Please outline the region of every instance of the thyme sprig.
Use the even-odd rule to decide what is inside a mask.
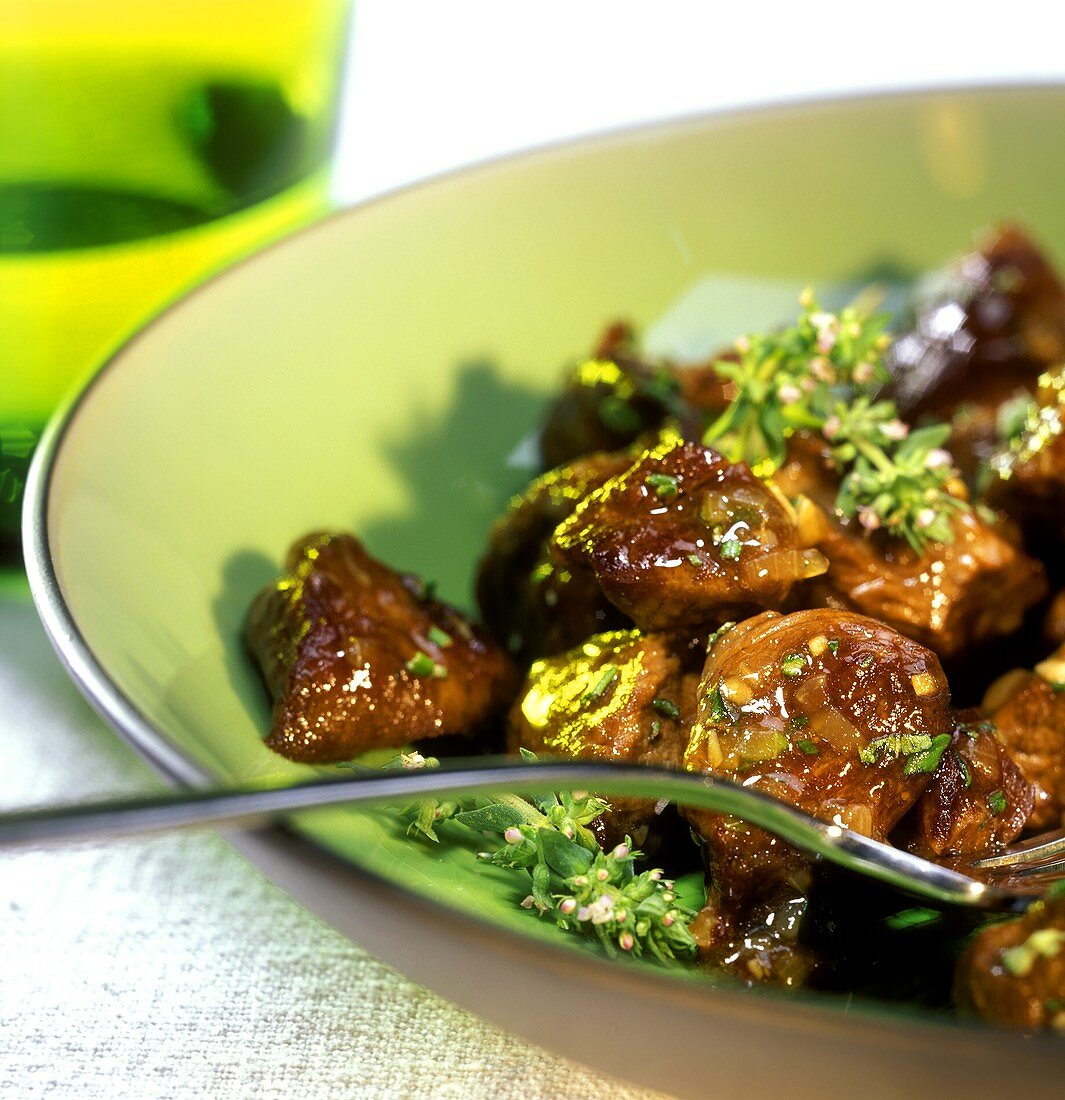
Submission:
[[[530,888],[520,905],[552,920],[563,930],[597,938],[609,955],[647,955],[665,964],[693,957],[697,948],[688,926],[696,914],[677,899],[672,882],[664,878],[662,869],[634,870],[643,853],[633,850],[629,838],[608,852],[603,850],[589,826],[609,808],[607,801],[587,792],[550,792],[527,797],[505,794],[455,801],[423,798],[399,811],[409,823],[408,832],[439,844],[438,826],[449,820],[490,838],[494,842],[477,856],[481,861],[526,876]],[[390,761],[385,767],[421,768],[439,766],[437,759],[410,752]],[[523,749],[522,758],[533,762],[537,756]]]
[[[955,492],[959,481],[952,459],[944,447],[950,436],[949,425],[933,424],[910,430],[890,400],[875,400],[876,390],[889,378],[882,358],[890,341],[886,333],[888,317],[853,304],[836,314],[823,311],[809,290],[800,298],[801,312],[795,324],[775,332],[743,337],[735,343],[739,361],[717,361],[713,369],[736,388],[736,397],[708,430],[704,441],[734,461],[746,461],[757,474],[767,477],[786,460],[789,435],[803,429],[818,433],[829,443],[832,460],[842,476],[835,506],[843,517],[856,518],[867,531],[882,528],[893,536],[902,538],[919,554],[929,543],[953,541],[952,518],[969,507]]]

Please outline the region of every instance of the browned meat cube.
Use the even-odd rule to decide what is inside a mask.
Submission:
[[[945,676],[934,653],[880,623],[845,611],[815,610],[785,615],[767,612],[729,629],[711,642],[699,690],[699,708],[684,759],[688,769],[729,777],[811,813],[882,841],[923,791],[950,738],[953,725]],[[811,876],[809,861],[789,846],[758,829],[719,814],[689,809],[683,811],[703,840],[711,883],[707,909],[697,922],[705,955],[754,976],[792,982],[806,960],[790,952]],[[780,930],[784,913],[787,937]]]
[[[956,456],[970,471],[975,461],[966,463],[966,458],[985,458],[994,441],[998,409],[1016,392],[1031,392],[1041,371],[1065,357],[1065,288],[1043,253],[1020,227],[1005,225],[992,232],[977,251],[962,258],[930,294],[919,300],[914,328],[897,339],[890,355],[896,401],[907,420],[929,415],[955,421]]]
[[[541,451],[545,468],[555,468],[582,455],[625,448],[647,432],[657,431],[671,419],[686,436],[699,439],[709,415],[727,404],[726,387],[709,364],[682,366],[641,358],[631,326],[618,322],[607,328],[589,360],[582,361],[570,372],[562,393],[550,409],[541,434]]]
[[[997,737],[1025,778],[1034,787],[1034,808],[1027,825],[1032,831],[1065,826],[1065,660],[1059,651],[1055,658],[1036,666],[1036,671],[1007,674],[988,691],[983,709],[995,727]]]
[[[1043,623],[1043,636],[1046,641],[1055,648],[1065,643],[1065,589],[1061,589],[1053,597],[1046,612]]]
[[[527,660],[568,649],[594,633],[629,625],[629,621],[606,600],[589,570],[563,568],[554,563],[547,549],[554,530],[588,493],[630,466],[634,456],[623,452],[591,454],[539,477],[511,503],[508,512],[494,524],[477,576],[476,597],[485,623],[499,641]]]
[[[246,624],[246,640],[274,700],[274,720],[266,745],[290,759],[309,762],[340,761],[374,748],[396,747],[436,735],[468,733],[503,713],[513,696],[518,676],[509,658],[481,631],[450,606],[426,596],[417,577],[397,573],[368,555],[356,538],[341,534],[315,534],[294,544],[287,557],[284,575],[255,599]]]
[[[824,571],[824,556],[807,546],[794,509],[782,496],[752,474],[745,464],[732,465],[711,449],[692,443],[667,439],[644,454],[629,470],[593,491],[556,530],[551,548],[558,561],[570,569],[591,570],[606,597],[645,630],[681,630],[719,624],[726,619],[784,603],[795,584]]]
[[[995,735],[993,723],[967,714],[967,720],[959,723],[934,773],[930,784],[902,825],[904,846],[925,858],[955,862],[958,857],[978,858],[1002,849],[1017,838],[1032,814],[1035,792]]]
[[[801,593],[810,604],[851,610],[878,619],[933,649],[942,658],[952,657],[981,642],[1017,630],[1025,611],[1043,597],[1047,586],[1042,566],[1020,549],[1008,528],[991,525],[972,512],[955,517],[953,543],[933,544],[918,556],[907,544],[880,531],[865,532],[857,522],[836,516],[834,506],[839,481],[832,469],[827,444],[804,431],[791,438],[788,463],[775,475],[775,481],[788,495],[807,494],[830,518],[817,545],[829,560],[829,570]]]
[[[597,635],[569,652],[534,663],[507,725],[510,751],[524,748],[551,756],[645,764],[679,768],[694,712],[698,672],[685,673],[684,651],[664,636],[628,630]],[[609,798],[612,808],[604,817],[607,845],[631,836],[636,846],[643,846],[655,817],[655,803],[635,798]]]
[[[1002,509],[1025,526],[1026,534],[1034,534],[1033,542],[1046,543],[1045,532],[1039,532],[1040,527],[1053,531],[1059,543],[1065,531],[1065,366],[1041,375],[1035,401],[1035,415],[1008,446],[994,455],[990,464],[992,472],[986,493],[989,502]]]
[[[1065,1033],[1065,896],[1058,892],[1032,905],[1022,917],[993,924],[974,937],[960,958],[956,971],[955,998],[960,1007],[972,1010],[990,1022],[1030,1032],[1048,1029]]]

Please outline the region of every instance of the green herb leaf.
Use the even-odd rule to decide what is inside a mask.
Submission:
[[[820,749],[816,743],[808,739],[803,739],[796,742],[799,749],[806,755],[819,755]]]
[[[723,540],[718,546],[718,550],[720,557],[726,560],[735,561],[740,559],[744,546],[740,540],[732,538]]]
[[[904,774],[908,776],[913,775],[933,772],[938,765],[951,740],[950,734],[941,734],[932,739],[928,748],[914,752],[908,757],[904,768]]]
[[[708,429],[703,441],[734,461],[745,460],[757,474],[769,474],[786,460],[788,434],[799,429],[817,431],[831,444],[833,458],[842,475],[835,507],[844,517],[858,518],[867,530],[880,527],[921,553],[930,542],[951,542],[954,516],[969,506],[950,492],[958,473],[943,448],[950,435],[950,425],[933,424],[909,432],[893,402],[874,398],[887,376],[882,357],[888,343],[886,314],[869,315],[854,305],[835,315],[822,310],[809,292],[801,297],[802,311],[794,325],[773,332],[747,336],[738,341],[739,362],[717,361],[713,370],[736,389],[736,397]]]
[[[1004,812],[1008,806],[1007,798],[1002,790],[997,789],[988,796],[987,804],[992,814],[996,816]]]
[[[434,624],[429,630],[427,634],[428,639],[434,644],[441,648],[445,648],[450,647],[453,643],[452,637],[442,629]]]
[[[673,719],[679,719],[681,715],[679,707],[671,700],[664,698],[656,698],[652,700],[652,708],[660,714]]]
[[[708,694],[709,708],[709,716],[712,722],[716,724],[723,722],[728,718],[728,712],[720,689],[720,685],[716,685]]]
[[[420,678],[427,678],[446,679],[448,674],[444,666],[436,662],[426,653],[419,651],[416,655],[406,662],[405,668],[413,675]]]
[[[604,695],[618,678],[619,674],[616,665],[609,664],[604,666],[600,676],[594,685],[587,690],[581,698],[581,704],[593,701]]]
[[[804,654],[793,652],[785,655],[780,662],[781,671],[786,677],[793,678],[799,676],[806,670],[807,664]]]
[[[650,473],[645,477],[645,482],[654,492],[657,498],[664,500],[671,499],[679,494],[679,482],[676,476],[660,473]]]
[[[954,757],[961,772],[964,787],[967,789],[971,788],[973,782],[973,778],[971,770],[966,760],[959,754],[955,752]]]
[[[893,930],[902,930],[917,927],[921,927],[940,922],[944,915],[939,911],[923,907],[914,907],[900,911],[884,919],[884,924]]]

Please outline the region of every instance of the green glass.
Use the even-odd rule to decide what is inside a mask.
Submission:
[[[0,10],[0,554],[15,548],[24,478],[39,431],[65,392],[152,314],[205,275],[269,239],[309,220],[325,208],[349,5],[347,0],[187,0],[172,4],[137,4],[129,0],[18,0]]]

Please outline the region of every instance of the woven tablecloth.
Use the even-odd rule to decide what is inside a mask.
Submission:
[[[650,1097],[651,1093],[616,1082],[506,1034],[406,980],[309,914],[213,833],[200,832],[0,856],[0,1097],[182,1097],[332,1098],[341,1097]],[[150,791],[162,784],[89,709],[54,657],[31,604],[17,589],[0,597],[0,803],[4,808]]]

